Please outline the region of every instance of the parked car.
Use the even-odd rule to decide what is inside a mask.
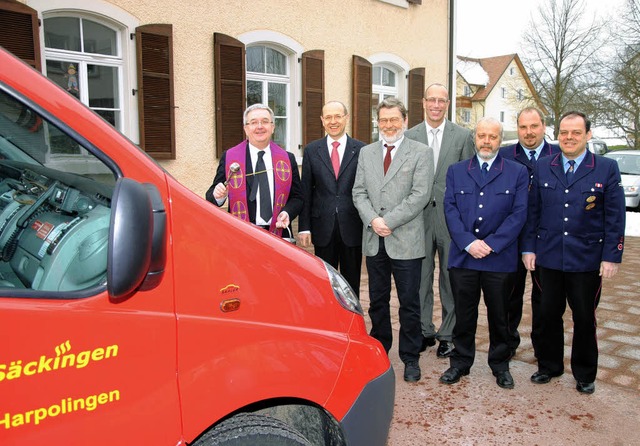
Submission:
[[[621,173],[622,183],[625,194],[626,207],[640,212],[640,150],[617,150],[604,155],[617,161]]]
[[[386,442],[394,407],[395,376],[382,344],[368,335],[360,303],[344,278],[322,260],[214,206],[181,185],[141,150],[73,96],[0,47],[0,339],[0,445],[28,445],[252,445],[383,446]]]

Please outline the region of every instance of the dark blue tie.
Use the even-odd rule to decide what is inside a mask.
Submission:
[[[536,160],[535,156],[536,152],[535,150],[531,150],[529,153],[530,157],[530,161],[532,165],[535,164]]]
[[[483,180],[484,179],[486,179],[488,172],[488,163],[486,162],[485,161],[482,165],[482,169],[481,171]]]
[[[566,172],[567,185],[568,184],[570,184],[574,173],[575,160],[569,160],[568,163],[569,163],[569,167]]]

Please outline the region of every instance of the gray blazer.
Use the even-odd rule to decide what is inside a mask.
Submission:
[[[447,171],[450,165],[460,161],[468,159],[475,155],[475,147],[471,131],[446,120],[443,134],[441,140],[437,166],[435,166],[435,171],[433,187],[432,191],[434,199],[437,205],[442,205],[444,201],[444,195]],[[406,137],[424,144],[429,145],[428,142],[426,123],[423,121],[405,132]]]
[[[423,144],[404,137],[385,176],[383,172],[383,163],[384,147],[380,141],[361,148],[353,191],[353,201],[364,224],[363,239],[363,255],[372,257],[378,253],[379,237],[370,226],[370,222],[377,217],[383,217],[387,225],[393,232],[385,238],[385,248],[390,258],[404,260],[420,258],[425,256],[425,233],[423,210],[428,203],[433,182],[433,149]]]

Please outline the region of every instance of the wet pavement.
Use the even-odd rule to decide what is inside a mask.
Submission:
[[[476,360],[470,374],[454,385],[440,384],[438,378],[449,366],[449,360],[436,358],[435,347],[430,347],[421,356],[422,379],[416,383],[406,383],[403,379],[404,367],[397,353],[397,333],[398,327],[397,298],[392,297],[392,315],[395,340],[389,356],[396,373],[396,400],[394,416],[387,446],[441,445],[640,445],[640,237],[628,237],[620,271],[613,279],[605,280],[601,300],[597,312],[600,359],[595,394],[587,395],[577,393],[570,369],[569,357],[572,333],[571,312],[568,306],[565,315],[565,374],[544,385],[533,384],[529,378],[537,369],[529,336],[531,327],[530,282],[527,286],[522,322],[520,328],[522,342],[510,366],[516,387],[511,390],[498,388],[487,364],[488,334],[485,306],[480,303],[476,349]],[[368,280],[364,264],[361,299],[365,314],[368,308]],[[440,306],[436,290],[435,323],[439,325]]]

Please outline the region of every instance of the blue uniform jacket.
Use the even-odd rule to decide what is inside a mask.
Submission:
[[[599,270],[601,261],[620,263],[622,258],[625,224],[625,199],[617,163],[613,160],[588,152],[574,174],[571,184],[567,184],[561,153],[538,160],[530,192],[529,214],[522,241],[523,252],[532,252],[536,254],[536,264],[548,268],[569,272],[585,272]]]
[[[526,168],[520,164],[503,158],[498,153],[485,180],[482,179],[480,166],[476,156],[450,166],[447,173],[444,206],[446,221],[452,239],[449,256],[448,267],[497,272],[516,272],[519,256],[517,245],[518,236],[525,223],[527,215],[527,195],[529,180]],[[483,240],[495,251],[483,259],[474,259],[464,248],[477,239]]]
[[[531,162],[528,154],[529,150],[523,148],[519,142],[515,144],[503,147],[500,149],[499,154],[506,159],[517,161],[526,167],[531,181],[533,177],[533,169],[534,167]],[[543,157],[560,153],[560,149],[558,145],[552,144],[545,140],[539,156],[538,160]]]

